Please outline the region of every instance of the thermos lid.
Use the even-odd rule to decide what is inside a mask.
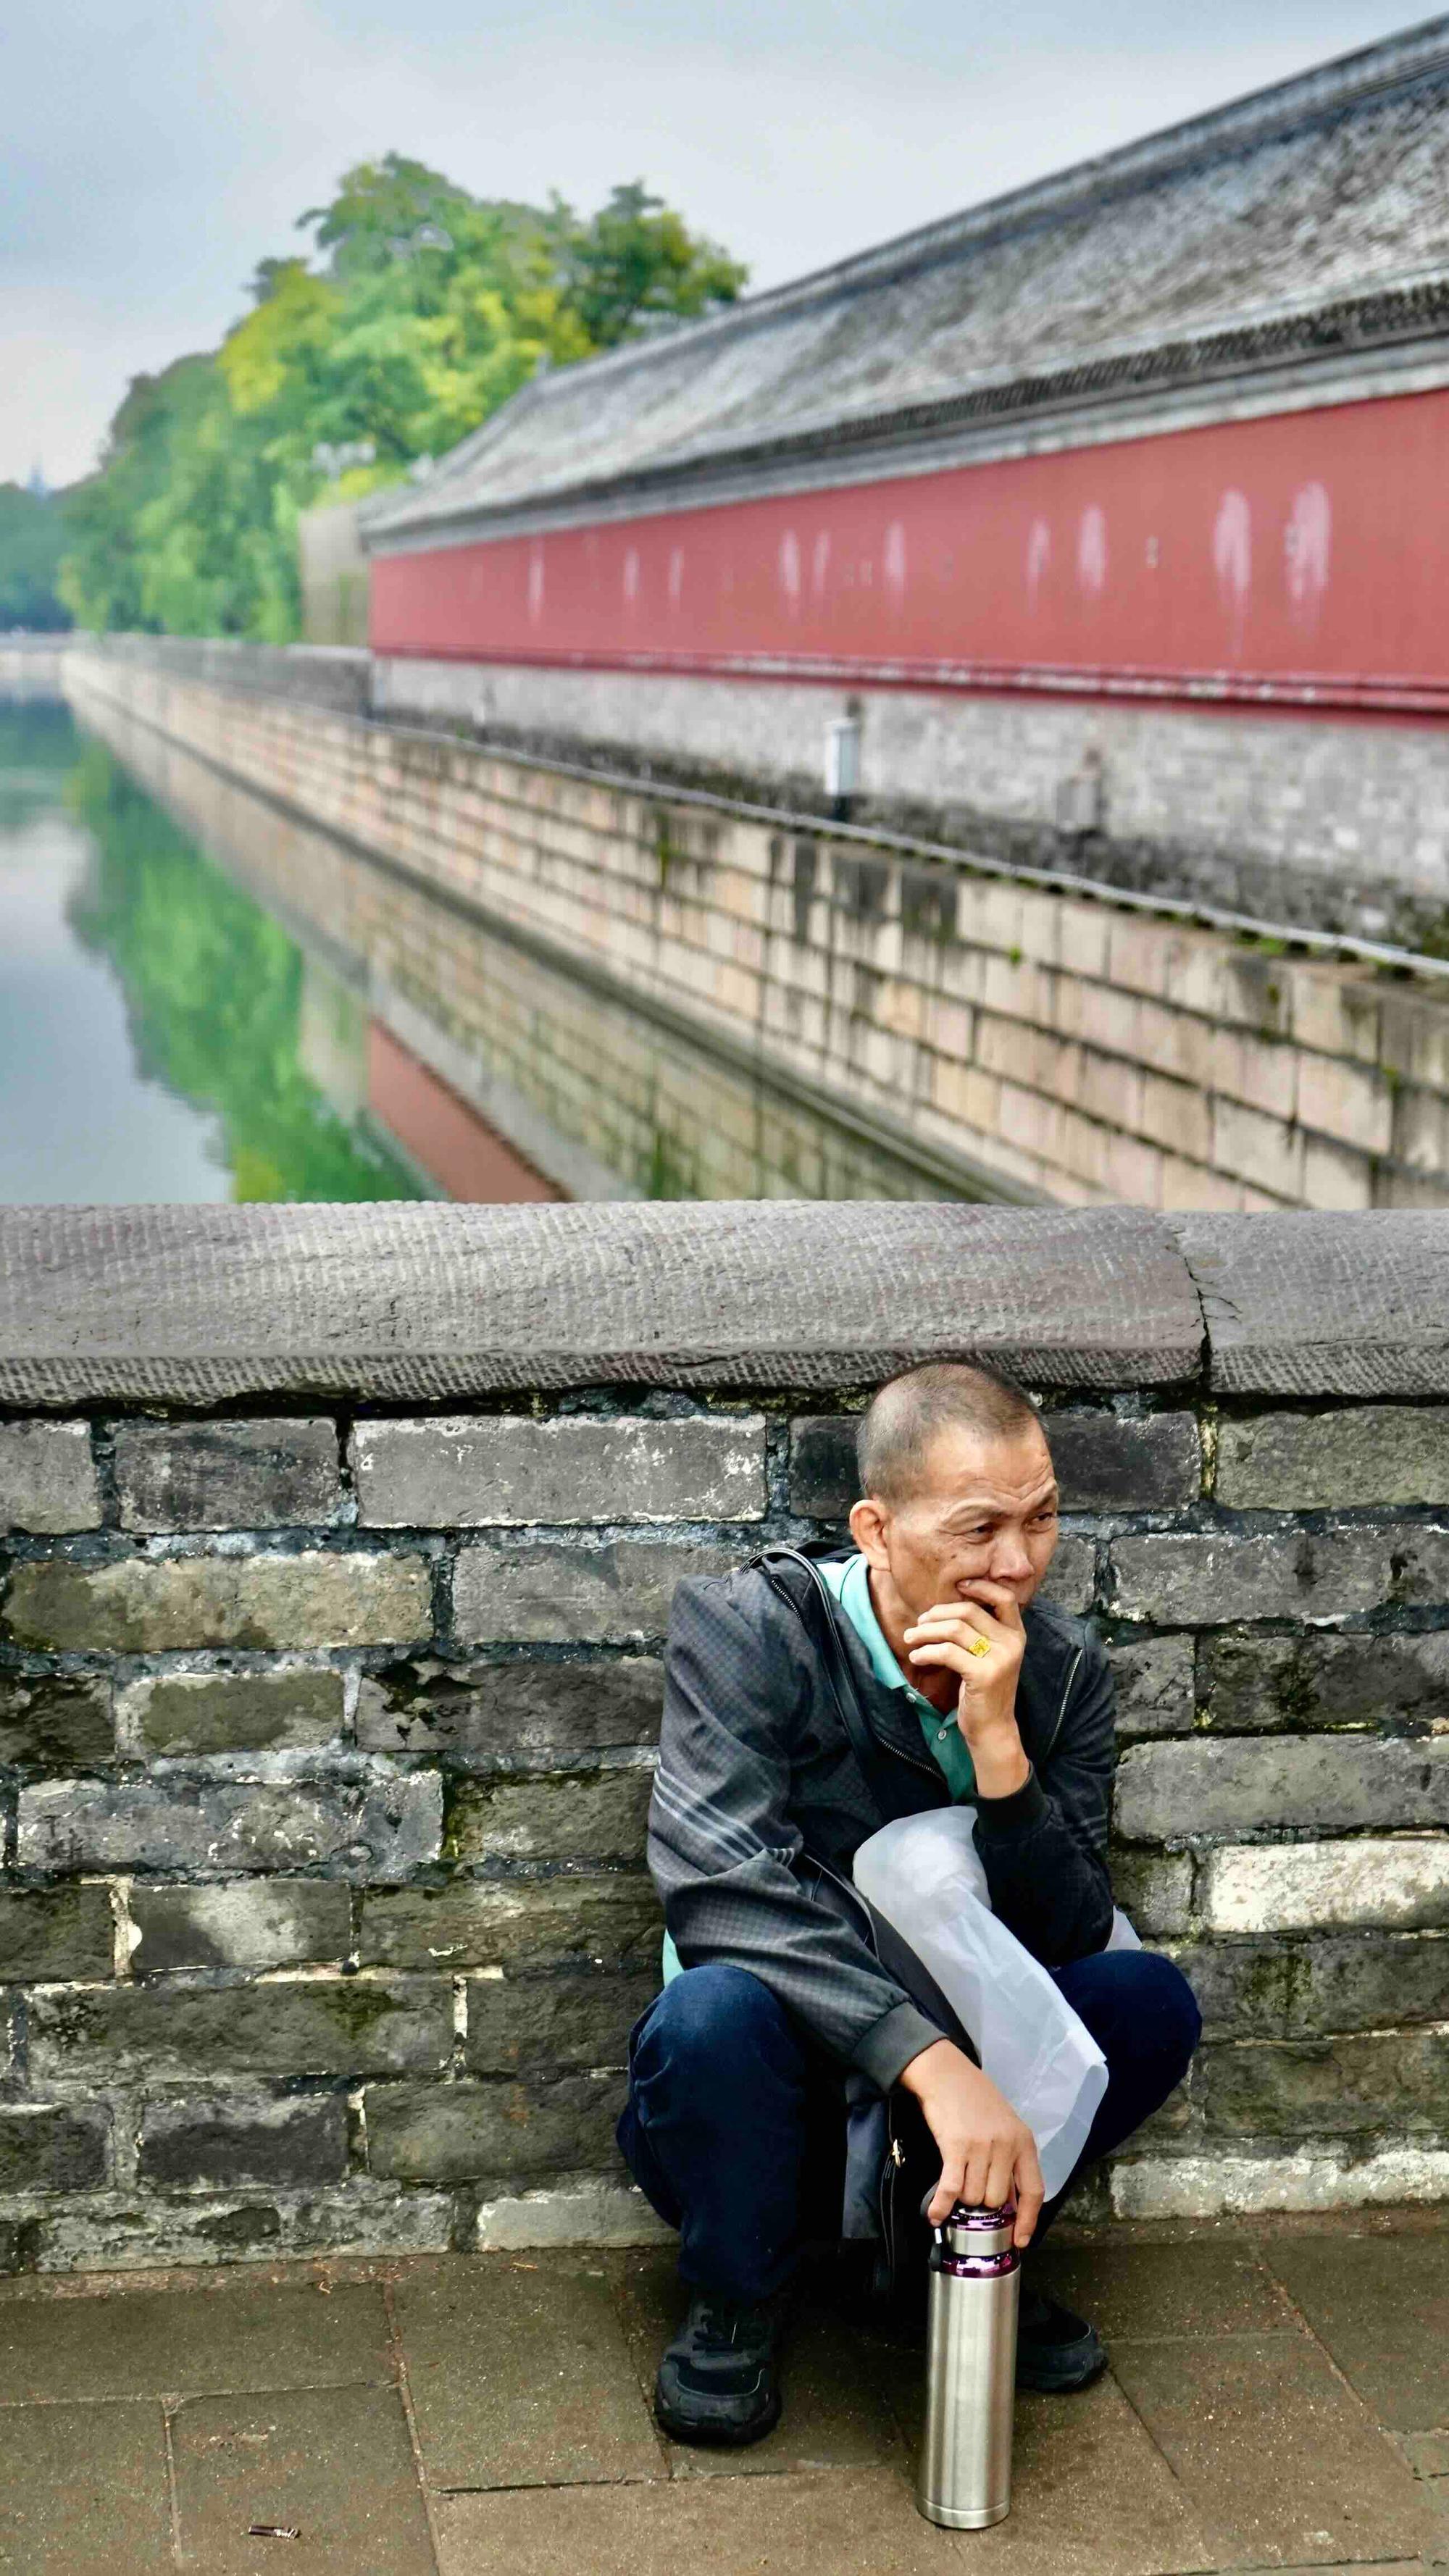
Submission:
[[[947,2248],[952,2255],[983,2257],[1011,2251],[1016,2213],[1014,2203],[998,2208],[983,2208],[958,2202],[943,2224],[941,2233]]]

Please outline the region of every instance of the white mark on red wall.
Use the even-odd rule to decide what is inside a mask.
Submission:
[[[1105,585],[1108,566],[1108,546],[1106,517],[1100,506],[1092,504],[1083,512],[1078,533],[1077,558],[1078,579],[1082,589],[1092,596],[1100,594]]]
[[[828,576],[831,542],[828,530],[822,530],[815,536],[812,560],[812,588],[816,599],[824,599]]]
[[[794,531],[787,529],[781,540],[778,561],[779,582],[786,601],[792,611],[798,607],[801,590],[801,561],[799,543]]]
[[[900,604],[904,600],[907,577],[906,535],[904,525],[899,521],[892,521],[888,527],[885,540],[883,572],[886,589],[893,603]]]
[[[536,626],[541,620],[544,602],[544,561],[541,547],[535,546],[531,551],[529,564],[527,596],[527,611],[530,623]]]
[[[1232,487],[1223,494],[1214,523],[1213,558],[1220,599],[1234,626],[1235,641],[1240,635],[1251,586],[1252,566],[1251,519],[1250,505],[1242,492]]]
[[[623,593],[626,603],[632,605],[638,597],[640,582],[640,560],[637,548],[630,547],[626,553],[623,570]]]
[[[676,609],[681,605],[684,576],[684,550],[676,545],[670,553],[668,576],[668,594],[671,607]]]
[[[1290,604],[1296,619],[1307,625],[1314,622],[1328,583],[1331,536],[1331,506],[1327,490],[1316,480],[1300,488],[1295,496],[1284,534],[1285,572]]]
[[[1051,554],[1051,531],[1046,520],[1038,515],[1031,523],[1026,545],[1025,574],[1028,605],[1034,611],[1038,604],[1040,589],[1049,567]]]

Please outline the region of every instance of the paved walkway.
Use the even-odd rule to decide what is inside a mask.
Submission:
[[[1084,2396],[1019,2403],[1014,2514],[989,2533],[947,2536],[919,2522],[908,2483],[920,2364],[806,2309],[791,2347],[785,2421],[767,2443],[734,2458],[673,2450],[656,2436],[646,2403],[657,2347],[676,2302],[668,2254],[502,2255],[4,2285],[0,2290],[0,2398],[6,2416],[0,2566],[42,2576],[122,2576],[179,2565],[221,2576],[786,2576],[909,2576],[969,2566],[988,2576],[1179,2576],[1179,2571],[1449,2566],[1449,2214],[1412,2218],[1188,2228],[1054,2248],[1055,2285],[1095,2314],[1112,2346],[1112,2374]]]

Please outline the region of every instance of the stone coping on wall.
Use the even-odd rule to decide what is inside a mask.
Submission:
[[[0,1209],[0,1403],[15,1406],[134,1400],[194,1404],[294,1393],[425,1402],[448,1396],[606,1384],[802,1389],[859,1385],[925,1358],[982,1356],[1046,1388],[1203,1385],[1237,1395],[1404,1396],[1449,1393],[1449,1211],[1160,1216],[1135,1208],[1021,1210],[988,1205],[777,1201],[526,1207],[420,1204]]]

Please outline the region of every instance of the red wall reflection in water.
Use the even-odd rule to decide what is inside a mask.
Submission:
[[[374,1021],[368,1029],[368,1104],[371,1116],[453,1200],[464,1202],[557,1202],[567,1194],[539,1174],[454,1090],[413,1056],[387,1029]]]

